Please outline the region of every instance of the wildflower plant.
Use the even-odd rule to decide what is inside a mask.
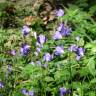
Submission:
[[[51,22],[54,24],[54,28],[50,31],[54,31],[53,34],[50,34],[49,30],[48,30],[44,28],[43,32],[39,30],[39,32],[38,32],[31,26],[23,26],[23,29],[11,29],[5,30],[7,29],[0,28],[0,95],[3,96],[95,96],[96,94],[96,85],[95,87],[96,81],[96,37],[95,39],[96,33],[96,23],[87,12],[86,12],[74,5],[69,5],[69,6],[68,10],[67,8],[61,9],[56,11],[56,18],[57,18],[55,22]],[[34,37],[34,31],[36,31],[37,35],[36,33]]]

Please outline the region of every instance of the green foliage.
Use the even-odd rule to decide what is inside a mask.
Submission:
[[[23,36],[22,33],[22,29],[20,28],[12,28],[8,29],[0,28],[0,82],[2,81],[4,84],[4,88],[0,88],[0,95],[7,96],[23,96],[22,92],[21,94],[21,89],[25,88],[28,90],[32,90],[35,92],[35,96],[59,96],[59,88],[63,87],[72,91],[64,96],[95,96],[96,94],[96,41],[96,21],[90,16],[93,16],[95,12],[95,5],[90,7],[88,11],[82,9],[87,7],[87,0],[77,0],[79,1],[74,3],[79,5],[79,6],[71,4],[67,5],[69,6],[68,8],[64,8],[65,10],[65,15],[56,19],[55,22],[50,23],[46,25],[45,26],[40,18],[34,22],[33,21],[31,26],[30,27],[31,31],[30,32],[27,36]],[[72,28],[72,32],[70,35],[59,40],[53,40],[52,37],[56,28],[58,26],[59,22],[63,22],[67,25],[68,25]],[[38,56],[37,56],[33,53],[36,52],[36,45],[37,39],[34,35],[34,31],[36,31],[37,36],[40,34],[44,34],[47,38],[47,40],[40,52]],[[71,44],[76,44],[77,46],[85,48],[85,53],[80,60],[76,60],[76,56],[75,52],[71,52],[67,49],[69,48]],[[30,10],[26,8],[17,8],[17,13],[14,15],[21,18],[28,15],[33,15],[33,13],[30,13]],[[22,43],[26,43],[30,45],[30,51],[28,55],[23,57],[20,53],[20,49],[22,45]],[[64,48],[64,52],[61,56],[56,56],[53,54],[56,46],[57,46],[61,44]],[[54,58],[49,62],[45,62],[43,59],[44,54],[48,52],[52,54]],[[0,17],[6,16],[4,17],[5,19],[7,15],[1,11],[6,7],[2,5],[0,11]],[[16,51],[16,55],[14,56],[8,53],[12,50],[15,49]],[[10,72],[8,69],[8,65],[10,64],[12,65],[12,69]],[[80,40],[76,42],[76,36],[80,36]],[[52,26],[51,30],[46,28],[46,26]],[[19,27],[23,24],[18,23],[21,25],[18,25]],[[50,31],[53,32],[53,33],[50,33]],[[12,19],[10,17],[10,16],[8,18]]]

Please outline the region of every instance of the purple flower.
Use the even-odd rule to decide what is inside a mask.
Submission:
[[[24,89],[22,89],[21,92],[22,94],[27,95],[28,95],[28,90]]]
[[[77,56],[76,55],[76,59],[78,62],[81,58],[82,57],[84,56],[85,50],[84,48],[80,47],[79,47],[76,52]]]
[[[57,31],[59,31],[60,32],[62,36],[69,36],[70,35],[72,31],[70,27],[69,29],[69,27],[64,25],[64,23],[60,23],[58,27],[57,26]]]
[[[27,26],[23,26],[22,32],[25,37],[27,34],[29,34],[30,30],[31,29]]]
[[[11,50],[10,54],[14,56],[16,55],[16,50]]]
[[[57,46],[55,49],[55,55],[60,55],[64,53],[64,48],[61,46]]]
[[[55,35],[53,37],[54,40],[57,40],[62,39],[62,36],[60,32],[56,31]]]
[[[56,10],[56,16],[59,17],[63,16],[64,14],[64,13],[63,9],[58,9],[60,10]]]
[[[76,58],[76,59],[78,62],[81,58],[81,56],[77,55]]]
[[[75,40],[76,38],[76,41],[78,41],[80,40],[80,36],[76,36]]]
[[[78,48],[79,47],[75,44],[72,44],[69,48],[68,50],[72,52],[76,52]]]
[[[57,31],[59,31],[59,33],[64,25],[64,23],[60,23],[58,27],[57,26]]]
[[[72,30],[71,31],[71,27],[70,29],[69,27],[64,25],[63,27],[62,25],[62,28],[60,32],[62,36],[69,36],[70,35]]]
[[[80,46],[77,50],[77,52],[76,52],[78,56],[84,56],[85,49],[81,47]]]
[[[43,58],[45,62],[46,61],[51,61],[52,60],[52,56],[48,53],[46,53]]]
[[[65,88],[61,87],[60,90],[60,96],[64,96],[67,92],[67,90]]]
[[[46,37],[44,35],[40,34],[37,38],[38,43],[42,44],[41,45],[45,43],[46,41]]]
[[[34,96],[34,91],[29,91],[29,96]]]
[[[30,46],[26,44],[23,44],[20,50],[21,54],[24,55],[28,55],[30,48]]]
[[[70,48],[68,50],[72,52],[75,52],[76,54],[76,59],[78,62],[81,58],[82,57],[84,56],[85,50],[84,48],[80,47],[76,46],[78,45],[72,44]]]
[[[0,81],[0,89],[4,87],[3,83]]]

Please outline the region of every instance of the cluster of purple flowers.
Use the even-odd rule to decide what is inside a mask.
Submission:
[[[57,28],[56,32],[53,36],[53,39],[56,40],[62,39],[63,36],[69,36],[70,35],[72,31],[70,27],[64,25],[64,23],[60,23],[58,27]],[[75,44],[72,44],[69,49],[71,52],[75,52],[76,54],[76,60],[80,60],[80,58],[84,56],[85,49],[81,47],[79,47]],[[60,55],[58,54],[64,53],[64,51],[62,47],[56,47],[55,55]],[[63,16],[64,15],[64,11],[61,9],[60,9],[56,11],[56,16],[59,17]],[[80,40],[80,36],[78,36],[75,38],[77,42],[78,41]]]
[[[29,91],[26,89],[22,89],[21,92],[23,95],[28,96],[34,96],[34,91]]]
[[[79,48],[76,44],[72,44],[69,48],[68,50],[72,52],[75,52],[76,54],[76,60],[80,60],[80,58],[84,56],[85,50],[84,48],[80,47]]]
[[[72,31],[70,27],[69,29],[69,27],[64,25],[64,23],[60,23],[58,27],[57,26],[57,31],[56,32],[53,36],[53,39],[56,40],[62,39],[63,36],[69,36],[70,35]]]
[[[29,45],[24,43],[23,45],[22,43],[22,46],[20,50],[21,55],[25,55],[24,56],[28,54],[30,49],[30,46]],[[31,29],[27,26],[23,26],[22,32],[23,36],[27,36],[29,34],[30,30]],[[14,49],[13,48],[10,52],[11,55],[14,56],[16,55],[16,50]]]
[[[41,48],[42,50],[43,45],[46,41],[47,40],[45,36],[41,34],[37,37],[36,47],[37,45],[38,47],[36,49],[35,55],[38,56],[38,53],[39,55]],[[52,60],[53,59],[53,55],[51,55],[51,54],[47,52],[47,53],[44,54],[43,59],[44,61],[48,62]],[[61,46],[57,46],[54,53],[56,55],[62,55],[60,54],[64,53],[64,51],[62,47]]]
[[[21,54],[21,55],[25,56],[28,55],[28,54],[30,50],[30,46],[27,44],[22,44],[22,46],[20,50]]]
[[[56,46],[56,47],[53,54],[52,55],[49,53],[45,53],[43,59],[43,60],[49,62],[47,61],[51,61],[54,57],[54,55],[59,56],[63,54],[64,53],[64,49],[63,46]]]
[[[36,52],[39,53],[41,49],[43,46],[43,45],[46,41],[47,40],[45,36],[41,34],[37,37],[37,44],[36,42],[37,46],[40,46],[36,48]],[[52,56],[50,53],[45,53],[43,57],[43,60],[49,62],[47,61],[51,61],[53,57]]]
[[[20,51],[21,55],[25,56],[29,53],[30,49],[30,46],[28,44],[24,43],[24,45],[23,43],[20,49]],[[23,26],[22,33],[25,37],[26,36],[29,34],[30,30],[31,29],[27,26]],[[15,51],[14,49],[10,51],[10,54],[14,56],[16,55],[16,49]]]
[[[39,54],[41,49],[43,46],[43,45],[46,41],[47,40],[45,36],[41,34],[37,37],[37,41],[36,44],[38,47],[36,49],[35,55],[38,56],[38,54]],[[63,54],[64,52],[64,48],[61,46],[57,46],[55,49],[54,54],[58,56],[59,55]],[[43,60],[47,62],[52,60],[53,59],[53,55],[52,55],[49,53],[45,53],[43,57]]]
[[[63,36],[68,36],[70,35],[72,31],[70,27],[66,26],[65,25],[64,23],[60,23],[56,30],[56,32],[53,37],[54,40],[58,40],[63,38]],[[56,46],[56,47],[53,54],[55,55],[53,55],[52,55],[49,53],[48,52],[44,54],[43,59],[44,61],[48,62],[52,60],[53,58],[53,56],[56,55],[56,56],[60,56],[60,55],[64,54],[64,47],[62,46]],[[72,44],[69,48],[68,50],[72,52],[75,52],[77,56],[76,57],[77,60],[81,60],[79,59],[84,56],[85,49],[81,47],[79,47],[75,44]],[[36,50],[35,54],[37,57],[40,52],[43,46],[43,45],[47,40],[46,36],[45,36],[41,34],[38,36],[37,35]],[[21,55],[25,56],[28,55],[28,54],[30,50],[30,46],[27,44],[25,43],[21,45],[20,51]],[[29,91],[26,89],[22,89],[21,91],[23,95],[28,96],[34,96],[34,91]],[[23,26],[22,32],[24,36],[28,35],[30,31],[30,28],[27,26]],[[68,91],[68,90],[62,87],[61,87],[59,91],[60,91],[60,96],[64,96]],[[64,11],[61,9],[60,9],[56,11],[56,16],[59,17],[63,16],[64,15]],[[11,50],[10,54],[14,56],[15,54],[16,56],[16,50]],[[8,68],[9,71],[13,70],[12,69],[12,67],[9,63]],[[4,86],[2,82],[0,82],[0,88],[3,88]],[[79,41],[80,37],[78,37],[80,36],[76,37],[76,40]],[[41,65],[41,64],[42,63],[37,61],[37,63]],[[30,62],[33,64],[34,64],[34,62]],[[46,67],[47,65],[45,64],[44,66]]]
[[[67,27],[66,28],[62,22],[58,27],[56,32],[53,37],[54,40],[57,40],[62,39],[62,36],[66,36],[70,34],[71,30]],[[55,54],[57,56],[58,56],[64,53],[64,48],[61,46],[56,46],[54,53],[53,53],[54,55],[51,55],[50,53],[45,53],[43,59],[45,61],[50,61],[54,58],[53,57]],[[60,9],[56,11],[56,16],[59,17],[63,16],[64,14],[64,13],[63,9]]]
[[[47,39],[44,35],[40,34],[41,35],[37,36],[36,49],[36,51],[34,53],[37,57],[40,52],[42,48],[44,43],[45,43]]]
[[[72,29],[67,26],[66,27],[64,23],[60,23],[59,26],[58,26],[56,31],[54,35],[53,34],[53,39],[56,40],[62,39],[63,36],[69,36],[72,30],[70,30]],[[64,13],[63,9],[58,9],[56,12],[56,16],[58,17],[62,17],[64,14]]]
[[[71,27],[70,29],[67,25],[66,27],[62,22],[62,26],[60,32],[62,36],[69,36],[70,35],[72,30],[71,31]]]

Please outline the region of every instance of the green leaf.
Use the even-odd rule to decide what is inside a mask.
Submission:
[[[96,53],[96,45],[92,47],[94,48],[91,49],[91,53],[94,53],[92,54]]]
[[[93,91],[89,92],[88,96],[96,96],[95,92],[91,92]]]
[[[65,80],[69,80],[71,77],[70,72],[68,70],[64,69],[65,70],[61,70],[54,73],[56,74],[54,76],[56,81],[61,82]]]
[[[32,74],[33,70],[33,66],[31,64],[27,64],[29,65],[25,66],[24,70],[21,72],[29,75]]]
[[[79,70],[80,74],[81,77],[86,76],[89,74],[89,69],[86,67],[82,67],[80,71]]]
[[[83,38],[81,38],[78,43],[78,46],[84,46],[84,42]]]
[[[46,76],[45,79],[46,82],[50,82],[55,80],[52,78],[52,77]]]
[[[92,46],[92,43],[87,43],[85,46],[85,48],[92,48],[93,44]]]
[[[95,71],[96,73],[95,68],[95,61],[93,56],[92,58],[90,58],[87,65],[89,70],[92,75],[95,75]]]
[[[96,78],[95,78],[91,80],[90,83],[96,83]]]
[[[81,82],[72,82],[72,86],[74,89],[78,89],[76,88],[81,87]]]
[[[94,14],[96,11],[96,5],[92,6],[89,10],[89,14]]]
[[[0,12],[0,18],[2,16],[2,12]]]

